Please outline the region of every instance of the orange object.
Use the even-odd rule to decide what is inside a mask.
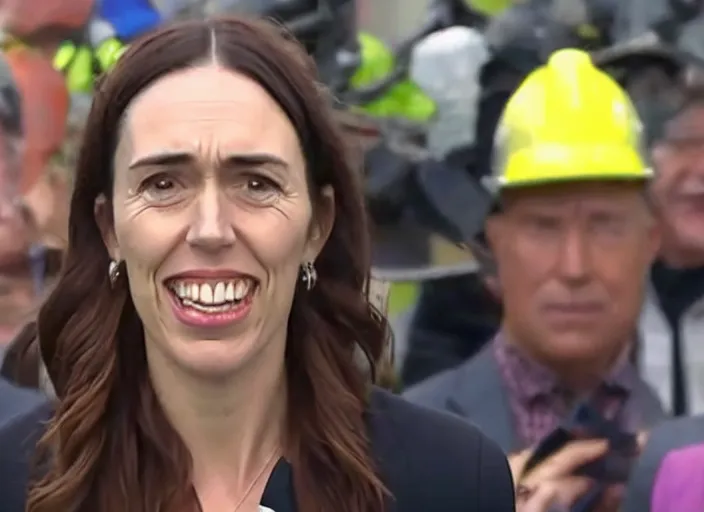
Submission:
[[[95,4],[95,0],[0,0],[0,17],[3,21],[2,30],[17,38],[34,43],[38,40],[43,42],[49,39],[61,40],[70,34],[86,25],[93,11]]]
[[[7,51],[5,55],[20,93],[24,139],[22,174],[20,186],[22,192],[27,192],[37,181],[44,172],[52,157],[62,146],[66,133],[66,125],[70,103],[70,99],[64,76],[52,67],[52,62],[38,51],[25,47],[16,47]]]

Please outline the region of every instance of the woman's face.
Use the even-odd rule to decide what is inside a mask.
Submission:
[[[256,82],[231,71],[211,65],[176,72],[158,80],[135,99],[128,110],[116,152],[112,212],[105,212],[99,200],[96,211],[112,259],[124,262],[132,298],[143,323],[150,361],[156,358],[201,376],[225,377],[267,347],[283,351],[288,318],[302,263],[315,260],[327,237],[333,220],[332,190],[325,190],[326,203],[313,208],[306,178],[305,160],[295,129],[277,103]]]

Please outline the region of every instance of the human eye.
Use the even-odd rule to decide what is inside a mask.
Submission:
[[[249,202],[256,205],[268,205],[278,200],[282,192],[282,188],[277,182],[270,178],[259,174],[248,174],[241,177],[235,187],[238,195]]]
[[[560,219],[550,215],[537,213],[525,215],[524,222],[532,231],[540,233],[551,233],[559,230],[561,224]]]
[[[627,220],[624,216],[612,213],[601,213],[603,214],[594,215],[591,220],[592,229],[597,235],[608,236],[621,236],[626,230],[627,224]]]
[[[150,202],[158,204],[169,204],[177,201],[181,199],[185,191],[185,187],[181,181],[165,173],[160,173],[151,176],[145,179],[140,183],[139,192],[144,197]]]

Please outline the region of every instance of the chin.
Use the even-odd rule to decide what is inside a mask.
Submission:
[[[550,336],[548,344],[548,350],[553,360],[562,360],[566,362],[588,361],[601,358],[608,348],[603,346],[592,334],[587,334],[579,332],[564,332]]]
[[[257,351],[256,343],[248,342],[244,340],[232,339],[226,340],[191,340],[178,342],[178,346],[171,347],[172,357],[185,372],[205,378],[224,378],[236,373],[250,362]]]

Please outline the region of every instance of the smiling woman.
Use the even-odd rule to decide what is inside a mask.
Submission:
[[[512,511],[513,495],[508,465],[502,454],[473,428],[459,420],[420,409],[375,388],[355,356],[361,348],[373,371],[387,344],[387,322],[365,294],[369,277],[369,245],[359,171],[352,166],[326,97],[301,49],[273,26],[236,18],[189,22],[164,28],[133,45],[100,84],[88,120],[77,170],[64,272],[39,314],[38,331],[43,358],[56,391],[57,406],[39,446],[48,463],[30,489],[27,512],[246,512],[265,506],[277,512],[417,512],[431,510]],[[3,512],[25,511],[25,504],[11,505],[19,474],[16,435],[26,440],[28,426],[21,419],[0,433],[0,475],[12,473],[12,478],[0,478]]]

